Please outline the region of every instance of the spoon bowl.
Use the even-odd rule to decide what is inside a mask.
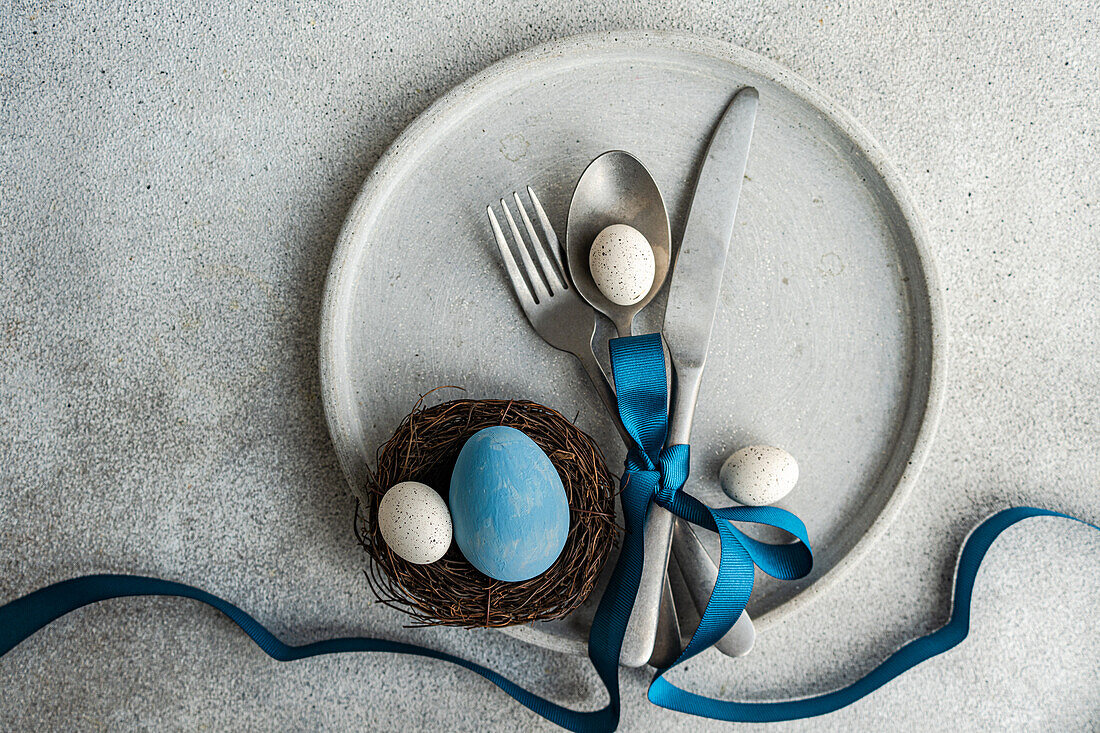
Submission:
[[[619,336],[630,336],[634,316],[652,300],[663,285],[669,271],[671,247],[670,227],[663,197],[649,172],[639,160],[627,152],[616,150],[601,154],[589,164],[578,181],[569,206],[566,234],[566,253],[569,272],[579,294],[598,311],[608,317],[614,324]],[[613,224],[626,224],[639,231],[647,240],[653,252],[655,265],[653,282],[647,294],[639,301],[630,305],[616,305],[604,295],[593,280],[589,266],[589,255],[593,241],[602,230]]]

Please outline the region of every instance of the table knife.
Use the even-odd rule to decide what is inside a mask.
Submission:
[[[698,179],[670,282],[662,332],[667,345],[674,378],[667,444],[688,444],[691,427],[719,298],[727,251],[730,243],[756,115],[758,91],[746,86],[733,97],[710,140]],[[654,503],[646,518],[644,561],[634,611],[659,608],[671,546],[673,514]],[[657,642],[658,614],[631,619],[624,642],[624,653],[630,651],[623,663],[651,660]],[[661,667],[668,659],[652,659]]]

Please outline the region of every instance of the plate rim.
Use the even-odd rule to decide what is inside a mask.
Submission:
[[[444,93],[424,110],[394,139],[369,173],[348,212],[337,238],[323,288],[319,335],[320,389],[326,424],[341,470],[354,496],[361,496],[354,448],[337,437],[354,433],[338,417],[341,398],[337,390],[339,301],[349,283],[343,278],[356,251],[356,233],[366,222],[372,201],[384,193],[395,171],[404,164],[404,151],[417,148],[414,144],[484,88],[539,61],[548,60],[574,52],[600,52],[608,49],[659,46],[678,51],[703,55],[734,64],[781,85],[815,108],[852,141],[880,177],[909,229],[925,285],[930,337],[928,392],[907,463],[890,496],[860,538],[835,565],[784,602],[752,620],[761,632],[807,606],[855,567],[895,521],[919,477],[935,437],[943,404],[947,365],[947,330],[942,285],[928,242],[925,221],[893,163],[885,155],[877,141],[851,114],[805,79],[768,58],[728,42],[677,31],[611,30],[574,35],[546,42],[501,58]],[[500,629],[514,637],[552,650],[583,654],[586,646],[525,626]]]

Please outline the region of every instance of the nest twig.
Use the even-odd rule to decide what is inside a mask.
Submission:
[[[373,560],[365,574],[378,600],[411,616],[414,626],[500,627],[565,617],[591,594],[615,538],[614,483],[599,448],[590,437],[556,411],[533,402],[517,400],[455,400],[422,410],[423,397],[385,445],[378,448],[376,472],[369,477],[366,503],[355,502],[355,534]],[[477,430],[502,424],[521,430],[546,452],[562,480],[570,509],[570,528],[565,547],[553,565],[539,576],[523,582],[504,582],[491,579],[472,567],[454,543],[442,559],[426,566],[409,563],[388,549],[375,520],[381,498],[389,487],[403,480],[416,480],[435,488],[446,499],[452,469],[462,446]]]

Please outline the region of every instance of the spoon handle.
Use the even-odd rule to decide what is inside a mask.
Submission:
[[[589,348],[574,354],[583,367],[621,438],[624,444],[628,447],[632,444],[632,439],[626,430],[619,415],[616,396],[609,380],[593,349]]]
[[[644,559],[633,611],[627,626],[621,657],[622,663],[628,666],[640,666],[650,660],[655,649],[662,594],[671,550],[674,514],[654,503],[649,509],[646,519],[644,543]],[[701,367],[693,369],[678,369],[673,359],[672,370],[676,380],[673,387],[668,436],[668,444],[687,443],[702,373]]]
[[[717,578],[718,570],[710,555],[690,525],[682,520],[675,522],[673,534],[673,554],[699,617],[705,610]],[[715,644],[715,648],[728,656],[739,657],[750,653],[755,641],[755,628],[747,612],[742,611],[733,627]]]
[[[640,667],[649,662],[665,661],[669,663],[679,655],[683,642],[680,635],[675,602],[667,577],[662,577],[663,583],[656,595],[645,596],[655,601],[647,604],[636,604],[630,618],[619,662],[625,666]],[[594,347],[574,354],[583,367],[621,437],[625,446],[629,447],[633,442],[619,418],[617,401],[611,382],[595,354]],[[659,535],[646,533],[654,539],[647,540],[647,546],[658,541]],[[661,508],[655,506],[650,509],[650,514]],[[647,552],[646,557],[652,556],[652,552]]]

